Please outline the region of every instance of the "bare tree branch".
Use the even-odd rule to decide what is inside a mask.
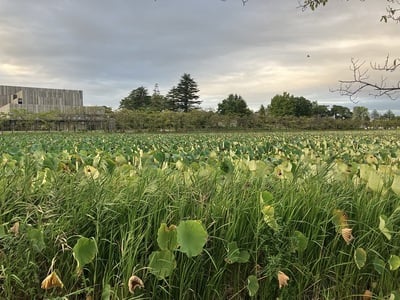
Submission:
[[[394,100],[400,97],[400,80],[387,84],[391,81],[385,76],[381,76],[379,81],[374,81],[370,78],[369,69],[365,67],[365,61],[356,60],[352,58],[350,68],[353,74],[353,78],[350,80],[339,80],[340,85],[338,89],[331,91],[338,92],[342,95],[350,97],[350,101],[356,102],[361,93],[366,92],[368,95],[376,97],[386,96],[393,100]],[[394,59],[392,64],[389,55],[388,55],[383,65],[375,63],[374,64],[370,63],[372,71],[383,72],[394,72],[400,64],[400,59]]]
[[[387,9],[386,7],[387,14],[381,17],[381,21],[384,21],[386,24],[389,18],[390,19],[397,23],[400,23],[400,8],[394,8],[390,5],[388,5]],[[400,5],[400,1],[396,0],[387,0],[388,2]]]
[[[241,1],[243,5],[244,7],[245,5],[245,4],[250,0],[241,0]],[[225,0],[220,0],[223,1],[227,1]]]
[[[400,65],[400,58],[397,58],[393,59],[393,63],[391,60],[389,55],[387,55],[386,59],[383,65],[381,65],[376,63],[372,64],[372,63],[370,64],[372,69],[374,70],[381,71],[388,71],[392,72],[396,70]]]

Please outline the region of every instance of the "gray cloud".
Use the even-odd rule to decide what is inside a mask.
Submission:
[[[252,108],[256,109],[262,104],[267,105],[272,96],[283,91],[305,96],[318,102],[352,104],[348,99],[328,92],[337,85],[337,80],[351,76],[348,67],[351,57],[359,57],[368,61],[382,60],[388,53],[395,54],[400,48],[400,41],[392,39],[398,32],[398,24],[379,24],[380,10],[384,14],[385,5],[380,1],[363,2],[353,1],[346,2],[330,1],[326,7],[314,12],[302,12],[294,1],[249,1],[244,8],[239,0],[220,1],[216,0],[156,0],[115,1],[39,0],[34,2],[25,0],[16,1],[0,0],[0,39],[2,43],[0,50],[0,82],[7,84],[84,89],[85,104],[107,105],[116,108],[121,98],[140,85],[145,85],[150,91],[157,82],[164,94],[176,83],[184,72],[190,73],[199,84],[204,107],[213,107],[231,92],[241,94]],[[395,110],[398,102],[367,98],[360,100],[359,105],[368,105],[371,109],[381,107],[382,103]]]

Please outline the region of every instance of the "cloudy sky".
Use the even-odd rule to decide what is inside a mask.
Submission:
[[[400,25],[392,23],[386,24],[379,22],[380,16],[385,13],[386,1],[380,0],[352,1],[330,0],[327,6],[314,12],[298,9],[298,0],[250,0],[244,7],[240,0],[37,0],[0,0],[0,85],[15,85],[83,90],[85,105],[103,105],[118,108],[120,99],[127,96],[131,90],[141,86],[146,86],[151,94],[156,82],[162,94],[166,94],[170,88],[178,83],[183,73],[189,73],[198,84],[203,109],[213,108],[231,93],[241,94],[251,109],[256,110],[262,105],[268,105],[272,97],[285,91],[321,104],[349,106],[360,105],[383,112],[389,109],[400,115],[400,98],[396,101],[362,95],[354,105],[347,97],[329,91],[338,88],[338,79],[351,79],[350,59],[355,58],[361,61],[382,63],[388,54],[391,58],[400,57]],[[398,72],[387,80],[400,80]]]

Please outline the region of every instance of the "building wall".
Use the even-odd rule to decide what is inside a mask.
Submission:
[[[20,89],[20,87],[8,86],[1,86],[0,84],[0,107],[10,103],[11,99],[10,95],[17,93]]]
[[[76,90],[52,89],[25,87],[11,86],[0,86],[0,111],[8,110],[8,112],[13,109],[24,109],[31,113],[40,112],[53,111],[55,110],[64,112],[73,107],[83,107],[83,95],[82,91]]]

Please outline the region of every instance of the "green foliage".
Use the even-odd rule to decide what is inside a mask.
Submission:
[[[319,105],[317,101],[313,101],[312,104],[312,115],[317,117],[320,118],[324,117],[328,117],[332,115],[330,110],[329,109],[327,105]]]
[[[189,257],[197,256],[201,253],[208,237],[208,235],[204,228],[199,221],[193,220],[186,221],[181,221],[178,227],[174,225],[168,226],[163,222],[157,232],[157,242],[161,250],[161,251],[153,251],[149,258],[150,262],[149,263],[150,272],[155,275],[159,279],[164,279],[172,275],[173,270],[176,268],[177,264],[173,251],[179,246],[179,250],[184,253]]]
[[[362,248],[356,248],[354,254],[354,260],[358,269],[360,269],[364,267],[367,259],[367,255],[366,251]]]
[[[173,251],[174,250],[178,247],[177,234],[176,226],[172,225],[168,227],[165,223],[162,223],[159,229],[158,228],[157,239],[157,243],[161,250],[169,250]]]
[[[390,120],[395,118],[395,115],[390,109],[388,110],[383,114],[382,115],[381,117],[384,119]]]
[[[31,241],[32,245],[32,246],[36,251],[41,252],[46,246],[44,239],[44,237],[43,230],[39,228],[28,228],[26,234],[28,239]],[[1,237],[1,233],[0,235]]]
[[[391,227],[389,223],[388,225],[388,218],[384,215],[380,215],[379,218],[379,229],[384,236],[389,240],[391,240],[392,236],[391,231],[392,233],[392,229]]]
[[[385,261],[384,261],[381,259],[377,257],[375,257],[373,261],[373,265],[376,272],[381,275],[382,274],[384,273],[385,269]]]
[[[303,116],[311,116],[313,111],[313,106],[311,102],[303,97],[295,97],[286,92],[281,95],[276,95],[271,99],[271,103],[268,107],[268,113],[275,117],[290,116],[294,116],[298,117]]]
[[[226,115],[238,115],[242,116],[251,114],[251,112],[248,107],[246,102],[240,95],[234,94],[230,94],[229,96],[220,103],[218,103],[218,106],[217,111],[219,114]]]
[[[335,129],[339,130],[358,129],[362,126],[366,126],[376,128],[394,128],[400,125],[400,116],[393,119],[384,119],[380,118],[369,121],[362,121],[358,119],[349,117],[344,119],[340,118],[335,119],[331,117],[333,112],[326,106],[313,102],[310,116],[300,116],[298,117],[294,114],[284,114],[284,116],[275,116],[265,109],[255,113],[249,111],[245,114],[222,114],[217,112],[194,109],[186,113],[176,107],[169,107],[174,104],[170,100],[174,97],[165,97],[158,95],[161,101],[157,107],[152,104],[147,108],[138,110],[122,109],[112,113],[112,117],[115,121],[117,130],[130,130],[148,132],[156,132],[165,131],[172,132],[189,131],[245,129],[265,129],[270,130],[277,129],[312,130],[325,129],[330,130]]]
[[[388,261],[389,265],[391,271],[393,271],[397,270],[400,266],[400,257],[396,255],[390,255],[390,257]]]
[[[275,218],[275,210],[273,206],[269,205],[264,205],[261,210],[263,215],[263,218],[266,224],[275,231],[278,231],[279,227],[279,226]]]
[[[225,260],[228,264],[239,263],[246,263],[249,261],[250,255],[248,251],[246,250],[239,250],[239,249],[236,242],[231,242],[228,244],[227,251],[227,256]]]
[[[142,86],[131,91],[131,93],[120,101],[120,109],[127,109],[132,110],[144,108],[148,108],[149,107],[151,102],[151,98],[148,94],[148,92],[146,88]]]
[[[368,121],[370,117],[369,112],[367,107],[357,106],[356,105],[353,109],[352,118],[355,120],[364,121]]]
[[[6,236],[6,232],[3,225],[1,225],[0,228],[0,238],[2,238]]]
[[[246,298],[248,293],[259,299],[311,297],[322,299],[358,298],[367,289],[371,289],[374,298],[388,298],[395,291],[400,289],[398,267],[399,231],[399,198],[392,186],[399,169],[398,132],[367,132],[284,133],[144,134],[0,134],[0,274],[2,299],[18,299],[67,297],[104,299],[213,299]],[[41,281],[56,270],[65,287],[45,291],[40,288]],[[133,274],[142,278],[145,287],[132,295],[126,285]],[[367,185],[372,172],[383,180],[383,191],[374,191]],[[276,276],[279,271],[285,271],[290,278],[289,284],[280,288]],[[90,180],[83,170],[90,165],[100,173],[97,180]],[[343,228],[350,229],[355,240],[348,246],[342,239]],[[277,167],[292,174],[289,179],[274,172]],[[82,276],[75,276],[75,258]]]
[[[296,230],[294,233],[293,238],[293,249],[294,251],[298,251],[300,253],[304,252],[307,248],[308,244],[308,238],[301,232]]]
[[[249,275],[247,279],[247,286],[248,292],[250,297],[254,297],[257,293],[259,289],[259,285],[257,277],[254,275]]]
[[[197,94],[199,90],[196,83],[193,78],[191,78],[190,74],[184,73],[181,78],[177,86],[172,88],[169,92],[167,96],[168,101],[170,104],[169,109],[175,111],[179,111],[188,112],[192,110],[197,108],[197,104],[198,106],[202,102]]]
[[[81,273],[84,266],[92,262],[96,256],[96,255],[98,251],[96,241],[92,238],[80,237],[73,248],[73,256],[75,259],[77,263],[77,273]]]
[[[274,203],[273,202],[274,197],[272,193],[268,191],[264,191],[260,193],[260,202],[262,206],[270,204]]]
[[[272,115],[277,117],[284,116],[294,116],[295,114],[295,109],[294,96],[284,91],[283,95],[275,95],[271,100],[271,102],[267,109],[268,109],[268,113]]]
[[[160,112],[164,110],[168,109],[168,105],[166,97],[160,93],[159,89],[158,84],[155,84],[155,86],[153,90],[153,94],[151,96],[149,108],[151,111]]]
[[[103,288],[103,290],[101,296],[101,300],[110,300],[111,298],[111,288],[110,284],[106,284]]]
[[[169,250],[163,250],[159,251],[156,251],[152,252],[149,258],[149,266],[150,272],[154,275],[159,279],[164,279],[170,276],[175,268],[177,264],[173,252]]]
[[[333,105],[331,109],[331,112],[335,119],[348,119],[352,117],[352,113],[349,108],[342,106],[337,105]]]
[[[203,248],[207,241],[208,237],[207,231],[204,228],[200,221],[194,220],[189,220],[187,221],[181,221],[178,226],[176,230],[177,230],[177,239],[179,246],[179,250],[184,253],[189,257],[197,256],[202,252]]]

